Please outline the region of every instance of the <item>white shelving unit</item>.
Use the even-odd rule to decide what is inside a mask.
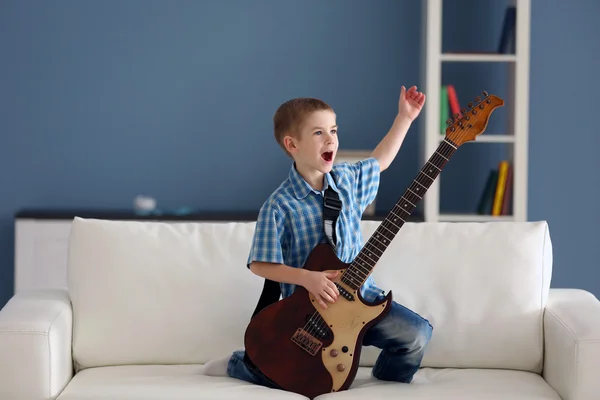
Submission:
[[[502,134],[486,135],[487,131],[477,137],[475,141],[464,144],[464,146],[477,146],[482,143],[504,143],[510,146],[509,159],[513,167],[512,215],[504,216],[479,215],[475,211],[470,214],[448,214],[440,212],[440,182],[444,175],[439,176],[429,189],[422,201],[425,222],[448,221],[527,221],[527,215],[529,100],[530,14],[530,0],[513,0],[511,4],[516,6],[516,54],[464,53],[442,53],[443,0],[422,0],[423,12],[422,34],[423,44],[422,64],[425,72],[421,84],[422,91],[428,95],[422,117],[420,139],[421,166],[425,163],[437,148],[444,137],[440,132],[440,93],[442,82],[442,70],[444,63],[457,62],[499,62],[508,64],[508,96],[504,98],[508,119],[506,124],[508,132]]]

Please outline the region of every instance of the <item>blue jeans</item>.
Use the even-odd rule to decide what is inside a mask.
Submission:
[[[374,346],[382,350],[373,368],[373,377],[382,380],[410,383],[419,368],[427,345],[431,337],[433,329],[429,321],[407,308],[393,301],[390,310],[386,316],[366,332],[363,341],[363,346]],[[244,351],[235,351],[229,361],[227,371],[229,376],[267,387],[276,388],[278,386],[264,376],[260,371],[244,362]]]

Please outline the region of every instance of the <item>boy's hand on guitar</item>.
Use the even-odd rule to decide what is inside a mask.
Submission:
[[[316,299],[323,308],[327,308],[326,301],[332,303],[337,299],[339,292],[335,284],[331,280],[339,275],[339,271],[329,272],[309,271],[310,272],[306,277],[306,279],[303,285]]]

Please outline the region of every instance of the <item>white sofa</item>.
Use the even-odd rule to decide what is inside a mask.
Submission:
[[[302,399],[301,395],[265,388],[227,377],[225,373],[227,355],[243,346],[243,334],[264,282],[245,267],[255,223],[246,222],[207,223],[110,221],[76,218],[72,223],[68,257],[68,291],[52,290],[25,291],[14,296],[0,312],[0,400],[87,400]],[[348,399],[459,400],[600,400],[600,302],[588,292],[574,289],[549,289],[552,270],[552,246],[546,222],[513,223],[494,222],[490,223],[406,223],[373,271],[378,283],[393,292],[394,299],[423,315],[435,328],[421,368],[411,384],[377,381],[369,375],[379,350],[370,346],[363,349],[360,370],[350,390],[319,396],[320,400]],[[362,221],[365,241],[378,225],[377,221]]]

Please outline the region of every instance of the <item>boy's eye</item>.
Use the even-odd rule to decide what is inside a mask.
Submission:
[[[322,132],[323,131],[316,131],[315,134],[320,135]]]
[[[330,132],[333,134],[337,134],[337,130],[335,129],[334,129]]]

